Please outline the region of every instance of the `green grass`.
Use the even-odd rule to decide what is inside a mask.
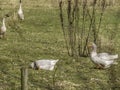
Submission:
[[[25,20],[21,23],[17,22],[14,25],[12,20],[11,19],[12,16],[8,18],[6,22],[8,27],[7,32],[6,38],[0,40],[0,90],[20,90],[20,68],[24,66],[28,66],[31,62],[40,59],[58,59],[60,60],[55,67],[55,71],[50,71],[40,70],[38,71],[29,69],[29,78],[28,82],[29,90],[51,90],[49,89],[53,88],[56,90],[110,90],[111,86],[119,87],[120,83],[120,72],[118,68],[120,68],[120,64],[113,66],[109,69],[103,70],[94,69],[94,64],[91,62],[89,57],[85,58],[81,57],[77,58],[68,56],[67,53],[67,49],[66,51],[65,44],[63,34],[61,29],[59,17],[59,11],[56,7],[47,8],[40,6],[43,4],[35,3],[27,3],[27,5],[31,4],[32,7],[28,6],[24,6],[27,1],[23,3],[24,7]],[[111,14],[109,16],[109,9],[108,9],[105,14],[106,18],[105,22],[109,23],[109,21],[111,25],[115,20],[113,15],[115,12],[111,10],[110,11]],[[116,44],[117,48],[115,52],[120,54],[119,49],[120,51],[119,34],[117,35]],[[4,12],[14,11],[13,9],[11,10],[10,11],[8,7],[6,7],[0,12],[1,14],[2,12],[1,17],[2,18]],[[116,68],[112,71],[110,70],[114,68]],[[107,16],[108,18],[110,20],[107,20]],[[54,78],[54,83],[53,80],[53,76]],[[115,84],[113,81],[115,81],[116,80]],[[16,29],[14,28],[19,27]]]

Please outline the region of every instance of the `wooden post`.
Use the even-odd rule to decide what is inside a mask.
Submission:
[[[21,90],[28,90],[28,81],[27,83],[28,79],[28,69],[26,67],[22,67],[21,70]]]

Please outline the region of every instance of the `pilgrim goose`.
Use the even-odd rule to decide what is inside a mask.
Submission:
[[[114,55],[111,55],[107,53],[99,53],[98,55],[97,51],[97,47],[95,43],[91,43],[93,44],[89,46],[92,48],[91,54],[90,52],[91,59],[93,62],[94,63],[97,65],[98,65],[99,68],[108,68],[112,65],[110,64],[115,64],[115,60],[113,60],[118,58],[118,54]]]
[[[55,65],[58,61],[59,60],[55,60],[49,59],[51,60],[41,59],[43,60],[39,60],[35,61],[30,64],[30,68],[38,70],[41,69],[48,70],[52,71],[53,70]]]
[[[3,18],[2,23],[2,25],[0,29],[0,38],[4,38],[5,36],[6,31],[5,18]]]
[[[24,16],[22,8],[22,4],[21,0],[20,1],[20,6],[18,11],[18,15],[19,19],[24,20]]]

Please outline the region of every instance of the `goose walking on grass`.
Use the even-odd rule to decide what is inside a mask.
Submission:
[[[6,31],[5,18],[3,18],[2,23],[2,25],[0,29],[0,38],[4,38],[5,36]]]
[[[20,20],[24,20],[24,14],[22,8],[22,1],[20,0],[20,4],[18,12],[18,16]]]
[[[52,71],[53,70],[55,65],[58,61],[59,60],[55,60],[51,59],[50,60],[42,59],[43,60],[38,60],[33,62],[30,64],[30,68],[38,70],[41,69],[48,70]]]
[[[97,47],[95,43],[90,43],[92,44],[88,46],[92,48],[92,50],[90,54],[92,62],[96,64],[98,67],[99,68],[109,68],[112,64],[116,64],[115,59],[119,58],[118,57],[118,54],[114,55],[111,55],[107,53],[97,53]]]

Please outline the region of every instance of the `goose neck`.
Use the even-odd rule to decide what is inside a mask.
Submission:
[[[97,46],[95,45],[93,45],[92,49],[91,56],[96,56],[97,54]]]
[[[20,3],[20,9],[22,9],[22,3]]]
[[[3,18],[3,26],[5,26],[5,18]]]

